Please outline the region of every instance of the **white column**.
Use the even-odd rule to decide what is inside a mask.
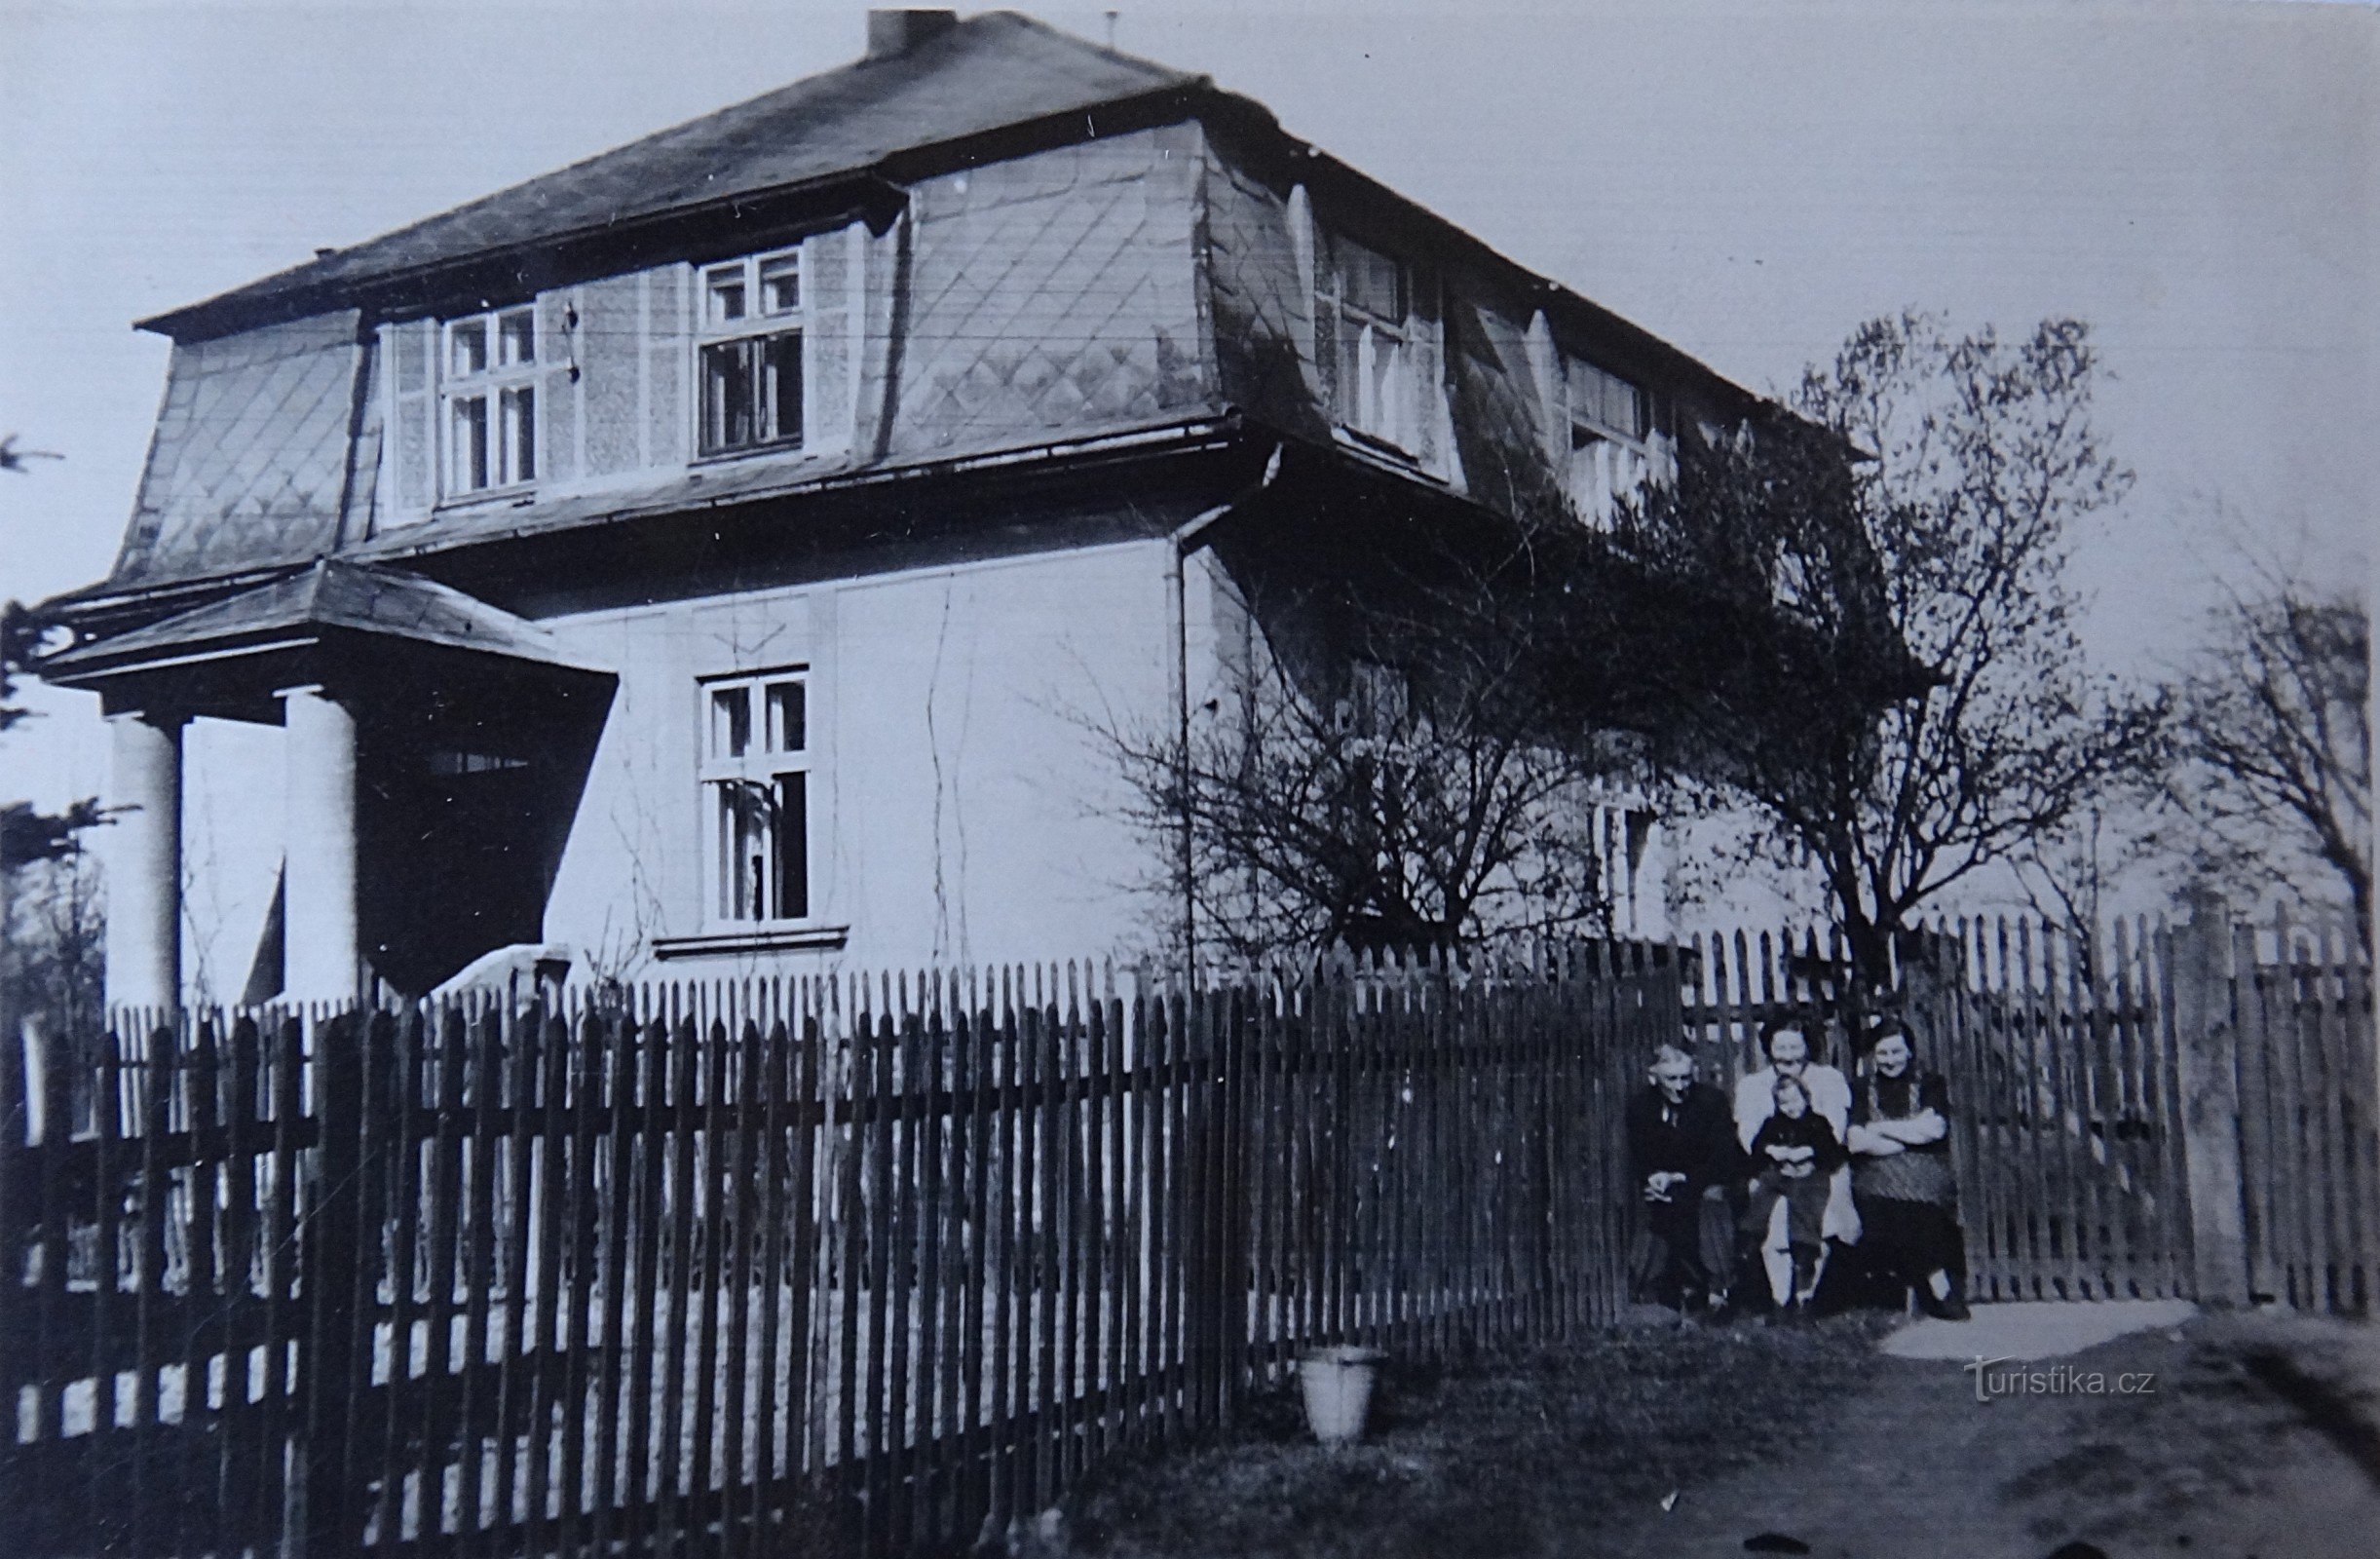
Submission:
[[[177,717],[132,712],[109,716],[112,745],[109,801],[115,817],[104,833],[109,909],[106,921],[105,996],[110,1005],[173,1006],[180,995],[181,827],[181,770],[182,721]]]
[[[358,997],[360,977],[357,894],[357,779],[355,723],[350,712],[316,686],[282,692],[285,730],[284,999],[291,1002],[346,1002]]]

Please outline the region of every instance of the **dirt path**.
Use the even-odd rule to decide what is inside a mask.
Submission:
[[[1829,1431],[1811,1435],[1781,1460],[1684,1488],[1671,1512],[1652,1509],[1615,1529],[1574,1535],[1569,1551],[1658,1559],[1709,1559],[1745,1552],[1745,1540],[1762,1533],[1785,1534],[1829,1559],[1910,1559],[1937,1554],[1975,1559],[2042,1559],[2071,1541],[2087,1542],[2108,1553],[2366,1559],[2380,1551],[2380,1463],[2371,1429],[2374,1332],[2251,1316],[2202,1319],[2103,1344],[2058,1360],[2001,1369],[2064,1370],[2060,1385],[2099,1377],[2112,1394],[2013,1394],[1979,1403],[1974,1373],[1953,1360],[1887,1358]],[[2121,1376],[2153,1376],[2149,1390],[2112,1395]]]

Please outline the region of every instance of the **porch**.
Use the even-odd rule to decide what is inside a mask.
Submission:
[[[170,1008],[185,1000],[185,901],[194,870],[184,847],[185,739],[194,719],[216,719],[282,729],[281,817],[253,818],[252,828],[281,836],[279,882],[235,997],[244,1002],[349,1002],[380,985],[415,996],[490,949],[539,939],[546,894],[613,690],[612,673],[569,660],[543,628],[442,585],[392,569],[322,559],[306,568],[58,653],[43,663],[45,679],[99,693],[111,731],[107,997],[110,1004]]]

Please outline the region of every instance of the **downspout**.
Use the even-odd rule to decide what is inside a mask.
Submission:
[[[1177,718],[1177,764],[1182,811],[1179,845],[1182,895],[1183,959],[1188,983],[1194,985],[1197,970],[1193,821],[1190,799],[1190,695],[1189,683],[1186,561],[1190,552],[1205,545],[1204,538],[1212,527],[1263,494],[1278,478],[1284,446],[1276,443],[1258,481],[1234,497],[1204,511],[1170,532],[1166,576],[1173,656],[1172,670]]]

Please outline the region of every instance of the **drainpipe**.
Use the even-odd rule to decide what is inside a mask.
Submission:
[[[1209,529],[1267,490],[1279,475],[1284,446],[1276,443],[1259,479],[1233,498],[1204,511],[1170,533],[1166,579],[1173,655],[1172,668],[1177,718],[1178,777],[1183,803],[1179,847],[1183,888],[1182,922],[1185,970],[1190,984],[1195,984],[1195,906],[1193,823],[1189,803],[1190,772],[1190,694],[1189,685],[1186,559],[1203,545]]]

